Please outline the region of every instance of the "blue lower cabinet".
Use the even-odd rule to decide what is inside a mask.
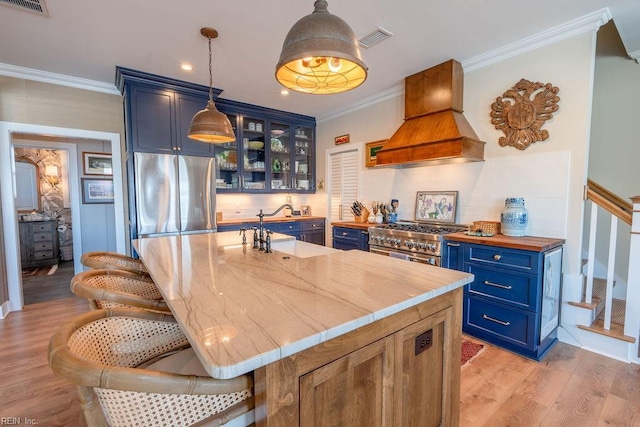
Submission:
[[[443,252],[443,266],[474,274],[474,281],[465,286],[463,300],[463,332],[532,359],[540,361],[557,341],[557,329],[559,322],[562,246],[558,246],[545,251],[534,251],[502,247],[498,245],[483,245],[465,242],[445,241]]]
[[[357,228],[344,227],[338,226],[333,226],[332,239],[332,247],[336,249],[345,250],[349,250],[356,249],[369,252],[369,246],[368,239],[369,235],[368,231]]]
[[[325,223],[324,219],[317,219],[313,220],[303,220],[279,222],[265,222],[264,226],[265,230],[269,230],[275,233],[279,233],[292,236],[299,240],[315,244],[324,245],[325,241]],[[247,239],[252,238],[251,227],[258,227],[259,223],[246,222],[241,224],[236,224],[220,225],[216,228],[218,232],[231,231],[237,231],[244,227],[247,231]]]

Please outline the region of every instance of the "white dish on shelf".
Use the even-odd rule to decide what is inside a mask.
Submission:
[[[276,130],[271,130],[271,134],[277,136],[283,135],[284,134],[284,130],[274,129]]]

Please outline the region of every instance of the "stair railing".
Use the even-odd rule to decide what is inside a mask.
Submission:
[[[587,278],[585,290],[585,303],[592,303],[596,236],[597,232],[597,223],[598,207],[602,208],[611,214],[611,221],[609,237],[609,249],[607,265],[607,272],[605,302],[605,308],[604,329],[611,330],[612,302],[617,240],[618,220],[622,220],[631,226],[633,208],[631,203],[627,202],[588,178],[584,193],[584,199],[590,201],[594,204],[591,210],[589,242],[588,251]]]

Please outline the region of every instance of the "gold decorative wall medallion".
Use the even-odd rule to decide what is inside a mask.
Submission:
[[[502,130],[506,136],[498,138],[500,146],[510,145],[523,150],[533,143],[546,140],[549,136],[548,130],[541,129],[545,122],[553,117],[553,113],[558,110],[560,98],[557,94],[560,90],[550,83],[545,84],[538,82],[533,83],[525,79],[521,79],[515,86],[508,90],[491,105],[491,122],[497,130]]]

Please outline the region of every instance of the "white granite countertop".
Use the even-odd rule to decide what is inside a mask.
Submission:
[[[134,246],[209,374],[215,378],[231,378],[248,372],[465,285],[474,278],[470,274],[378,255],[361,251],[339,251],[299,241],[289,242],[291,236],[274,234],[273,254],[253,250],[251,236],[247,235],[248,245],[243,246],[237,232],[216,233],[147,238],[134,241]]]

